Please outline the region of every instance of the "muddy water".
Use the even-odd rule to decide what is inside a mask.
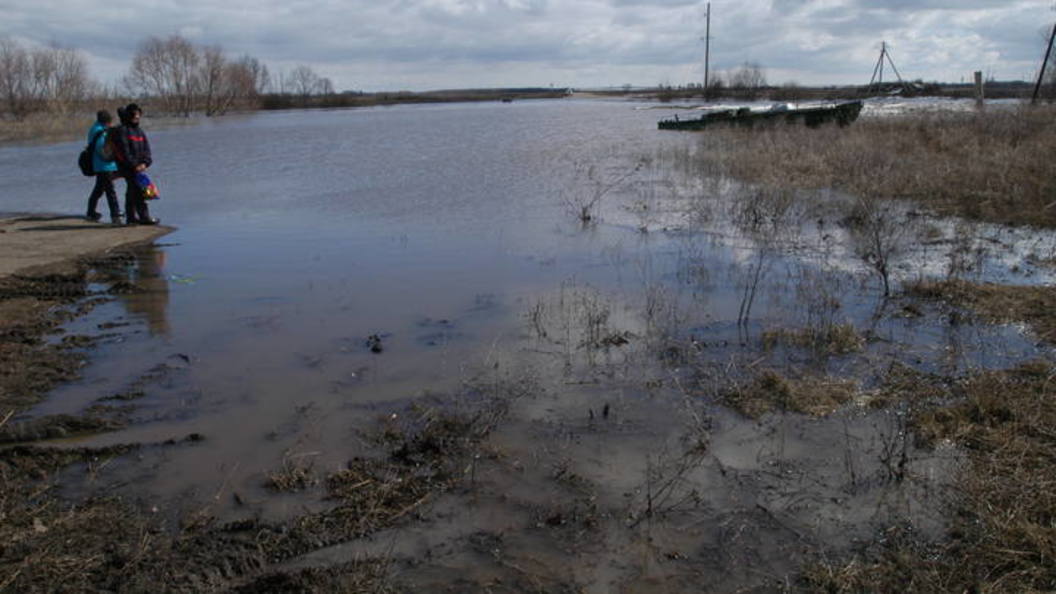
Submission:
[[[269,471],[306,460],[321,473],[335,469],[362,449],[362,428],[426,393],[454,393],[468,379],[517,376],[536,387],[495,441],[523,471],[481,478],[519,502],[451,509],[424,534],[384,541],[390,551],[420,555],[470,534],[536,525],[531,510],[553,504],[556,495],[540,488],[560,465],[597,487],[597,503],[606,509],[642,510],[642,487],[655,472],[679,472],[680,497],[694,493],[698,517],[670,504],[675,523],[648,527],[668,558],[695,550],[702,567],[723,573],[749,557],[778,575],[787,568],[789,544],[807,538],[824,542],[867,537],[876,517],[905,512],[925,530],[941,527],[929,489],[958,462],[956,452],[919,453],[909,463],[921,484],[890,485],[891,460],[880,455],[905,435],[903,417],[849,410],[823,422],[787,414],[752,423],[705,399],[689,403],[675,381],[688,362],[667,354],[671,343],[692,344],[699,363],[742,369],[807,365],[833,375],[863,378],[894,360],[944,374],[1021,360],[1042,352],[1020,329],[950,322],[946,312],[901,312],[880,297],[879,281],[839,225],[840,214],[778,205],[772,212],[744,213],[742,187],[689,174],[673,155],[694,137],[655,131],[657,113],[626,102],[572,100],[255,114],[171,130],[150,131],[162,196],[153,213],[180,229],[163,243],[140,251],[126,273],[144,292],[121,296],[65,330],[103,337],[80,381],[61,388],[31,414],[78,412],[108,397],[143,392],[142,398],[102,402],[135,407],[127,430],[76,440],[80,445],[159,441],[199,433],[205,445],[145,453],[137,462],[115,462],[92,477],[88,488],[129,493],[173,515],[206,506],[222,517],[243,513],[231,493],[260,513],[280,517],[322,504],[313,496],[269,496],[263,485]],[[1026,257],[1050,249],[1050,240],[930,220],[896,256],[895,281],[963,266],[961,274],[1037,282],[1047,274]],[[87,185],[72,173],[46,186],[17,173],[41,162],[65,163],[72,146],[3,149],[0,167],[0,210],[79,211]],[[599,590],[630,575],[661,576],[672,569],[644,569],[626,560],[642,558],[642,531],[633,512],[614,524],[569,572]],[[869,339],[861,355],[817,358],[792,347],[762,348],[764,331],[850,322]],[[707,434],[708,462],[670,471],[686,435]],[[540,555],[545,546],[530,539],[508,544],[522,556]],[[306,562],[332,562],[349,552],[322,551]],[[589,225],[576,216],[597,195]],[[745,573],[731,583],[758,584],[760,575]]]

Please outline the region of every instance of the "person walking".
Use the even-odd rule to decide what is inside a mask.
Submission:
[[[143,172],[152,165],[152,158],[150,144],[140,125],[142,110],[137,104],[131,103],[123,109],[118,108],[118,114],[122,124],[114,133],[115,134],[112,145],[120,174],[126,181],[125,211],[127,224],[155,225],[159,223],[159,219],[151,217],[144,193],[136,179],[137,174]]]
[[[107,135],[111,133],[112,116],[107,110],[99,110],[97,114],[97,119],[88,132],[88,143],[91,147],[92,164],[95,175],[95,184],[89,196],[88,201],[86,219],[97,223],[103,216],[97,211],[98,202],[104,193],[107,199],[111,223],[116,224],[121,223],[121,214],[113,182],[118,167],[114,160],[104,153],[103,148],[106,144]]]

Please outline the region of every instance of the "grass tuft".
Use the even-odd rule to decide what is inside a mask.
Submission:
[[[857,388],[855,382],[823,377],[788,378],[768,369],[755,377],[726,391],[721,397],[727,404],[745,416],[756,419],[775,410],[789,411],[816,416],[824,416],[830,414],[852,398]]]
[[[949,387],[950,403],[916,411],[911,425],[922,442],[934,444],[946,441],[964,449],[968,460],[958,479],[956,499],[947,536],[942,543],[929,543],[898,526],[887,529],[890,536],[847,560],[819,560],[806,568],[802,577],[811,590],[846,592],[904,590],[938,592],[1010,592],[1051,591],[1056,588],[1056,466],[1053,452],[1056,438],[1056,369],[1050,361],[1033,361],[1008,370],[977,372]],[[907,390],[903,397],[920,400],[919,395]]]

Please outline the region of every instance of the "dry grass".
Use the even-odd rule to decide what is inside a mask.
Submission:
[[[775,410],[790,411],[817,416],[824,416],[830,414],[853,397],[856,391],[856,386],[854,382],[823,377],[788,378],[770,370],[764,372],[742,384],[725,391],[722,396],[725,402],[739,412],[750,418],[758,418]]]
[[[907,295],[928,299],[943,301],[955,306],[970,309],[994,322],[1026,322],[1041,339],[1051,343],[1056,342],[1056,288],[1044,286],[1011,286],[991,284],[980,284],[957,280],[918,282],[905,286]]]
[[[883,371],[879,384],[874,388],[862,394],[862,402],[869,407],[878,409],[896,405],[905,402],[915,407],[932,406],[950,398],[950,384],[953,379],[919,371],[896,361]]]
[[[78,450],[14,446],[0,452],[0,592],[103,591],[325,591],[394,592],[388,561],[368,558],[319,569],[281,569],[274,565],[323,548],[352,540],[418,517],[422,509],[448,490],[471,482],[473,465],[488,434],[505,415],[505,401],[488,394],[469,392],[458,403],[417,404],[386,417],[381,429],[373,436],[378,456],[352,458],[344,469],[325,477],[325,498],[333,504],[326,510],[304,514],[278,524],[251,518],[220,525],[211,515],[208,507],[187,515],[178,530],[164,523],[166,518],[117,498],[65,501],[57,495],[55,473],[80,461],[89,471],[135,449],[132,445],[100,450]],[[312,471],[311,453],[286,455],[281,469],[271,474],[272,488],[287,490],[311,489],[318,481]]]
[[[86,141],[87,130],[95,120],[95,113],[79,113],[46,114],[41,113],[28,116],[24,120],[12,121],[0,121],[0,144],[25,143],[61,142],[75,140]],[[71,155],[70,162],[72,168],[75,155]]]
[[[776,188],[834,188],[865,199],[910,199],[942,213],[1004,223],[1056,226],[1056,176],[1052,175],[1051,155],[1056,153],[1056,107],[1048,106],[1029,109],[991,109],[981,112],[907,115],[898,117],[864,117],[848,128],[824,127],[815,130],[799,127],[778,127],[767,130],[716,129],[702,136],[701,165],[710,172]]]
[[[290,454],[284,455],[282,466],[278,469],[267,473],[265,484],[269,488],[278,492],[295,492],[304,490],[316,485],[319,481],[313,472],[314,458],[318,453],[312,453]]]
[[[47,114],[41,113],[31,115],[22,120],[14,121],[10,120],[6,121],[0,120],[0,146],[12,144],[32,144],[70,142],[80,143],[79,151],[87,141],[87,132],[96,119],[95,111]],[[195,125],[201,122],[201,118],[185,118],[173,116],[159,116],[147,114],[144,119],[144,126],[148,131],[182,126]],[[114,100],[109,104],[99,106],[109,110],[116,120],[116,106],[126,102]],[[75,160],[77,152],[72,152],[68,160],[71,172],[76,170]]]
[[[1056,370],[1050,362],[1032,362],[1010,370],[976,373],[950,386],[951,404],[918,412],[913,419],[914,432],[925,442],[937,443],[945,439],[965,449],[969,459],[959,478],[957,502],[946,541],[926,544],[910,533],[893,526],[883,542],[847,561],[822,561],[807,568],[803,577],[812,589],[831,592],[887,591],[980,592],[1023,592],[1056,590],[1056,412]]]
[[[800,329],[783,329],[767,330],[762,333],[763,348],[769,350],[778,345],[794,346],[808,349],[815,353],[826,355],[839,355],[860,352],[864,346],[865,340],[853,325],[854,324],[824,324],[819,326]]]

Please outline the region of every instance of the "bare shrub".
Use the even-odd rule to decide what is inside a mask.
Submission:
[[[895,206],[877,199],[862,198],[856,201],[851,217],[847,220],[856,253],[862,261],[872,268],[881,279],[883,288],[883,296],[887,298],[891,294],[890,276],[894,259],[907,248],[907,242],[911,237],[912,224],[898,215],[898,210]]]
[[[630,507],[628,514],[630,526],[634,527],[644,521],[649,521],[675,512],[700,506],[703,501],[700,488],[692,478],[692,473],[701,467],[708,459],[706,444],[701,442],[699,447],[695,446],[677,455],[672,455],[662,452],[656,456],[648,455],[645,480],[632,494],[628,502]]]
[[[631,166],[620,164],[600,164],[594,160],[573,159],[571,163],[573,179],[573,186],[561,193],[562,199],[568,209],[585,225],[591,223],[597,216],[597,211],[603,198],[610,193],[623,187],[629,179],[645,166],[647,160],[640,158]]]

